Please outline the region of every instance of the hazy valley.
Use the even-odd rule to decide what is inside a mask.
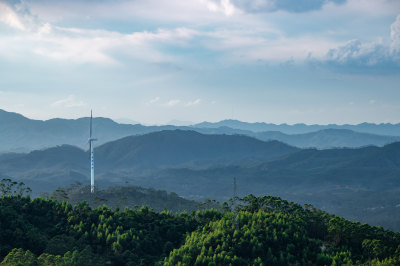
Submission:
[[[135,134],[102,144],[96,142],[96,184],[103,188],[127,184],[144,187],[149,187],[174,192],[188,199],[200,201],[212,199],[222,202],[232,197],[233,177],[237,179],[239,196],[244,196],[251,193],[257,195],[275,195],[301,203],[310,203],[319,208],[352,220],[385,226],[394,230],[400,230],[399,199],[397,195],[400,190],[400,155],[399,142],[383,145],[395,141],[397,137],[392,137],[355,132],[348,129],[325,129],[315,132],[293,135],[288,135],[278,132],[252,132],[225,127],[209,128],[179,128],[170,126],[148,127],[137,125],[121,125],[104,118],[94,119],[96,128],[100,136],[107,137],[102,131],[102,126],[108,125],[109,129],[108,138],[118,138],[118,134],[123,135],[134,129],[141,128]],[[51,193],[58,187],[67,187],[75,182],[86,183],[89,179],[89,153],[82,148],[69,145],[62,145],[24,153],[3,153],[0,157],[0,174],[23,182],[30,186],[38,196],[41,192]],[[320,143],[327,147],[341,146],[328,149],[300,148],[274,140],[263,141],[260,139],[274,139],[273,135],[290,140],[296,139],[298,143]],[[87,119],[70,120],[58,120],[63,126],[59,130],[64,132],[68,123],[84,124]],[[40,136],[41,127],[37,131],[29,130],[26,139],[31,139],[30,135]],[[85,129],[80,134],[75,130],[75,138],[82,142]],[[346,141],[354,144],[349,148],[344,145]],[[64,138],[58,139],[53,142],[63,142]],[[354,148],[358,142],[361,147]],[[379,126],[373,125],[376,131]],[[381,127],[388,128],[388,124]]]

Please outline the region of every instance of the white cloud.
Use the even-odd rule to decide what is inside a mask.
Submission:
[[[400,15],[398,15],[395,22],[391,25],[391,30],[390,34],[391,40],[391,51],[400,57]]]
[[[182,45],[196,33],[190,29],[180,28],[169,30],[160,29],[155,32],[137,32],[129,34],[124,34],[102,30],[85,30],[73,28],[63,28],[57,27],[60,33],[41,40],[51,45],[46,44],[44,49],[36,50],[37,53],[56,59],[66,60],[70,59],[74,61],[113,64],[118,62],[113,56],[113,53],[121,53],[133,59],[135,58],[149,62],[167,62],[174,61],[173,56],[161,52],[157,46],[161,44],[169,44]],[[57,44],[53,47],[52,44]]]
[[[48,23],[44,23],[43,25],[39,26],[38,30],[37,31],[39,35],[44,34],[50,34],[52,30],[52,26]]]
[[[1,49],[0,55],[11,57],[11,56],[18,57],[24,54],[38,55],[60,61],[68,61],[78,63],[98,63],[110,65],[120,64],[115,55],[116,54],[124,54],[123,58],[137,59],[155,63],[170,62],[175,60],[174,56],[167,53],[161,52],[160,46],[165,45],[170,45],[183,46],[197,34],[197,32],[188,28],[180,27],[172,29],[159,29],[152,32],[147,31],[128,33],[123,33],[105,30],[96,30],[56,26],[52,25],[48,22],[40,22],[29,16],[29,14],[19,15],[9,6],[0,2],[0,21],[5,23],[12,28],[24,29],[24,33],[15,32],[10,36],[0,36]],[[23,16],[24,20],[19,19]],[[25,26],[22,21],[26,22]]]
[[[265,31],[259,30],[251,32],[239,31],[218,31],[209,35],[214,39],[206,44],[209,49],[220,51],[226,54],[225,59],[233,61],[241,61],[254,62],[259,60],[263,60],[273,62],[280,62],[290,60],[303,61],[311,57],[321,59],[327,54],[329,50],[336,48],[341,42],[326,39],[318,37],[307,37],[298,36],[291,38],[286,36],[281,32],[269,29],[265,29]],[[267,35],[273,35],[270,37]]]
[[[183,45],[197,33],[192,30],[184,28],[180,28],[169,30],[160,29],[154,32],[138,32],[127,34],[102,30],[88,30],[73,28],[53,27],[49,24],[45,24],[37,30],[10,38],[5,37],[1,38],[3,47],[10,48],[5,50],[14,50],[16,55],[23,53],[34,54],[60,61],[69,61],[79,63],[98,63],[112,65],[119,64],[119,62],[114,56],[114,54],[121,54],[131,59],[137,59],[155,63],[175,61],[174,56],[161,52],[160,45],[170,44],[179,46]]]
[[[3,23],[13,28],[20,30],[24,30],[25,28],[18,16],[7,4],[0,2],[0,23]]]
[[[31,1],[27,4],[34,15],[44,20],[52,22],[57,22],[61,20],[79,20],[85,17],[88,21],[98,18],[109,20],[149,20],[162,21],[185,22],[195,22],[207,23],[224,20],[226,17],[237,13],[235,8],[230,1],[224,0],[188,0],[184,1],[180,0],[150,0],[142,1],[122,0],[116,1],[57,1],[57,5],[51,4],[44,5],[37,1]]]
[[[220,12],[224,14],[226,16],[231,16],[237,11],[235,7],[230,1],[231,0],[222,0],[218,1],[208,0],[201,0],[202,3],[206,6],[209,11],[214,12]]]
[[[178,105],[181,101],[178,99],[173,99],[169,101],[166,103],[167,108],[168,107],[172,107]]]
[[[355,67],[365,67],[369,68],[374,67],[384,67],[382,68],[392,67],[396,69],[400,67],[400,15],[398,15],[395,22],[390,26],[390,42],[380,37],[377,41],[364,42],[357,39],[349,41],[344,45],[339,46],[329,51],[326,56],[326,60],[331,63],[339,65],[347,65]]]
[[[152,104],[156,103],[160,101],[160,97],[156,97],[148,101],[148,104]]]
[[[373,100],[373,99],[369,101],[369,105],[370,104],[372,105],[376,103],[376,100]]]
[[[38,55],[55,60],[78,63],[91,63],[115,66],[128,61],[133,62],[138,60],[153,63],[193,63],[180,52],[180,48],[189,49],[195,53],[195,49],[208,49],[218,52],[217,60],[221,58],[226,61],[255,62],[259,60],[278,63],[288,61],[303,62],[311,58],[318,60],[336,61],[344,64],[353,58],[362,58],[369,65],[376,65],[382,59],[373,51],[383,51],[381,43],[363,42],[359,45],[354,42],[348,42],[323,35],[318,32],[308,34],[304,29],[292,37],[276,25],[272,26],[265,17],[257,14],[247,14],[240,11],[238,2],[250,4],[246,1],[218,0],[159,1],[157,5],[167,8],[154,10],[155,0],[146,1],[118,1],[114,3],[107,1],[96,3],[93,8],[84,2],[61,2],[57,5],[46,6],[30,2],[26,4],[33,16],[37,16],[36,26],[25,26],[18,14],[5,4],[0,5],[20,24],[10,23],[26,29],[22,34],[17,33],[13,36],[0,36],[0,56],[20,56],[24,54]],[[57,18],[83,17],[83,11],[101,19],[120,14],[127,17],[135,15],[156,21],[171,21],[173,15],[185,17],[181,20],[190,24],[179,24],[179,27],[129,33],[123,33],[106,30],[96,30],[56,26],[44,19],[57,21]],[[349,0],[346,4],[340,5],[329,2],[323,6],[322,10],[315,11],[311,16],[326,14],[332,11],[330,15],[334,20],[343,11],[354,15],[357,5],[366,10],[378,9],[387,11],[389,5],[400,6],[391,0],[368,1],[364,0]],[[400,51],[400,17],[391,26],[391,51]],[[272,1],[257,0],[251,3],[252,8],[271,8]],[[76,15],[70,10],[78,10]],[[294,18],[297,14],[288,14]],[[178,49],[168,49],[172,46]],[[220,15],[211,15],[216,12]],[[163,10],[162,14],[157,10]]]
[[[83,107],[88,105],[84,102],[78,99],[73,95],[69,95],[68,97],[63,99],[59,100],[56,101],[51,104],[51,107],[61,107],[68,108]]]
[[[201,99],[195,99],[197,100],[187,102],[187,103],[184,105],[188,107],[191,106],[198,105],[201,101]]]
[[[351,40],[346,44],[342,46],[330,50],[328,54],[329,59],[335,61],[339,63],[347,63],[352,60],[359,59],[368,58],[372,56],[377,49],[375,43],[364,43],[359,40]],[[373,65],[374,61],[368,63]]]

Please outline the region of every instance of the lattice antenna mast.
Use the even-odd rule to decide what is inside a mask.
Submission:
[[[91,193],[94,193],[95,188],[94,181],[94,146],[92,142],[96,141],[98,139],[93,138],[92,135],[92,109],[91,112],[90,122],[89,137],[88,141],[89,145],[90,155],[90,160],[91,178]]]

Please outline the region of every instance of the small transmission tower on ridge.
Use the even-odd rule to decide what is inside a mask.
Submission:
[[[94,193],[95,186],[94,183],[94,150],[93,143],[91,143],[97,140],[98,139],[93,138],[92,135],[92,109],[91,111],[90,124],[89,137],[88,141],[89,145],[90,155],[91,176],[91,193]]]

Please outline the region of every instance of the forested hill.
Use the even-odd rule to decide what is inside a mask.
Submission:
[[[300,150],[276,141],[263,142],[246,136],[230,135],[205,135],[192,131],[173,130],[150,133],[145,135],[127,137],[95,148],[96,162],[96,170],[101,181],[101,174],[108,175],[103,178],[109,183],[114,182],[110,177],[111,173],[117,176],[124,171],[131,173],[137,171],[153,171],[157,169],[181,166],[191,167],[233,163],[237,162],[256,161],[260,162],[273,159]],[[5,154],[0,157],[0,174],[22,180],[36,190],[52,185],[51,190],[58,186],[67,186],[75,181],[84,182],[89,171],[89,153],[76,147],[68,145],[60,146],[31,152],[27,154]],[[37,182],[44,182],[37,187]]]
[[[277,141],[271,141],[265,142],[250,137],[237,135],[211,135],[201,134],[194,131],[171,130],[155,132],[140,136],[131,136],[102,145],[96,149],[97,161],[100,167],[100,171],[104,167],[109,169],[145,167],[172,167],[184,164],[201,165],[217,165],[221,163],[227,163],[242,162],[247,160],[256,161],[267,161],[300,150],[296,148]]]
[[[380,225],[393,230],[400,231],[399,195],[400,191],[400,143],[398,142],[381,147],[368,147],[357,149],[334,149],[324,150],[308,149],[295,152],[271,161],[252,165],[232,165],[213,167],[202,169],[167,169],[152,175],[150,174],[144,178],[131,178],[132,182],[141,186],[150,186],[160,189],[172,190],[185,197],[196,199],[201,199],[206,197],[224,201],[231,196],[232,177],[237,177],[238,191],[242,196],[251,193],[258,195],[270,194],[284,197],[297,202],[309,203],[328,211],[345,217],[352,220],[366,222],[376,225]]]
[[[67,201],[73,205],[79,204],[81,202],[86,201],[90,207],[94,208],[102,206],[104,204],[113,209],[119,208],[123,209],[127,207],[133,209],[139,208],[142,206],[147,206],[157,211],[162,211],[167,210],[176,213],[185,211],[189,212],[212,207],[219,207],[219,205],[216,201],[208,200],[201,202],[186,199],[179,196],[173,192],[168,193],[166,190],[157,190],[150,188],[145,188],[126,184],[123,186],[112,186],[105,189],[95,189],[95,193],[91,193],[90,185],[85,186],[79,183],[75,183],[65,188],[59,188],[51,193],[42,193],[41,196],[43,197],[55,199],[59,201]]]
[[[400,265],[400,235],[379,227],[372,227],[366,224],[354,223],[318,210],[308,205],[304,207],[273,197],[255,197],[251,195],[243,198],[236,205],[236,211],[232,212],[231,205],[225,202],[221,210],[207,210],[188,213],[174,214],[166,212],[157,213],[145,207],[138,210],[127,209],[114,211],[104,206],[93,210],[85,202],[72,206],[68,203],[38,198],[33,200],[28,197],[3,195],[0,199],[0,255],[1,265],[186,265],[373,265]]]

